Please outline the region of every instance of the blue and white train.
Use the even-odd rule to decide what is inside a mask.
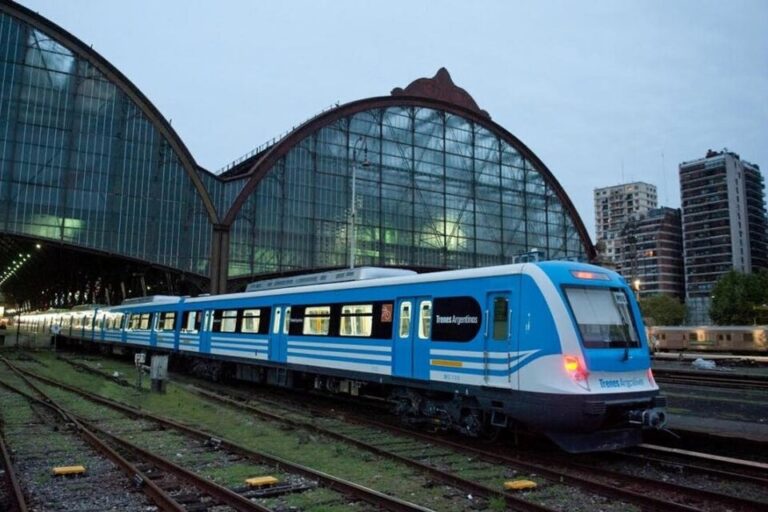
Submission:
[[[155,296],[119,306],[74,311],[65,316],[61,333],[80,340],[162,350],[218,360],[241,378],[280,385],[387,397],[403,419],[475,435],[509,427],[526,427],[543,433],[570,452],[613,449],[640,443],[643,428],[662,428],[666,422],[665,401],[651,374],[648,345],[640,313],[630,289],[617,273],[598,267],[574,262],[537,262],[424,274],[368,268],[318,274],[263,284],[243,293],[191,298]],[[327,282],[352,274],[356,281]]]

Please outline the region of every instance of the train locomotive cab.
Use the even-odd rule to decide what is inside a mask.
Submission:
[[[599,267],[549,262],[538,264],[541,271],[547,275],[552,286],[540,286],[541,291],[548,300],[555,330],[560,341],[559,354],[543,357],[537,366],[535,361],[521,377],[521,391],[528,387],[546,393],[536,401],[547,402],[551,412],[540,429],[568,452],[608,450],[641,443],[642,429],[660,429],[666,425],[665,397],[661,396],[652,374],[647,340],[640,312],[632,291],[618,274]]]

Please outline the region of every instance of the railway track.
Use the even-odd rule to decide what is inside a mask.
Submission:
[[[492,451],[476,447],[477,443],[466,440],[456,442],[438,436],[417,432],[387,423],[346,413],[344,421],[352,421],[360,425],[415,438],[436,446],[446,446],[476,456],[493,463],[506,465],[578,486],[590,491],[644,507],[667,510],[720,510],[725,506],[741,510],[765,510],[766,503],[700,488],[689,487],[657,479],[646,478],[638,475],[603,469],[597,465],[574,462],[575,457],[570,455],[521,454],[498,446]],[[713,472],[709,474],[728,478],[739,484],[750,481],[748,477],[740,473],[725,474]],[[759,478],[750,482],[761,487],[764,480]],[[313,407],[310,413],[315,415],[324,414]],[[370,436],[370,432],[362,431],[360,436]],[[683,467],[677,464],[676,471]]]
[[[642,444],[627,451],[618,452],[619,456],[633,459],[639,463],[650,463],[675,467],[690,473],[706,475],[717,478],[725,478],[761,486],[768,489],[768,464],[747,460],[667,447],[649,444]]]
[[[374,454],[409,466],[441,482],[460,488],[474,496],[503,501],[510,510],[551,510],[534,502],[528,501],[510,493],[501,491],[480,481],[500,480],[509,465],[500,466],[494,461],[471,460],[468,468],[466,455],[461,452],[447,451],[443,448],[426,446],[420,441],[404,443],[400,432],[392,436],[382,436],[380,432],[374,436],[367,430],[355,433],[341,430],[350,426],[335,424],[326,428],[303,420],[305,414],[294,414],[272,401],[266,406],[270,409],[250,406],[239,401],[194,386],[186,388],[204,398],[253,414],[270,421],[280,422],[292,428],[301,429],[355,446]],[[596,486],[602,495],[618,501],[627,495],[616,492],[611,488],[558,473],[549,475],[548,479],[552,486],[570,486],[569,493],[579,492],[594,493]],[[114,378],[110,374],[69,359],[64,359],[70,364],[105,378]],[[539,466],[524,467],[515,464],[513,471],[517,474],[524,472],[541,474]],[[457,459],[463,470],[472,474],[472,479],[462,477],[454,467],[449,470],[443,468],[457,465],[450,458]],[[316,418],[324,416],[324,411],[313,409],[311,413]],[[376,443],[364,440],[372,437],[380,438]],[[641,496],[636,496],[634,500],[645,501]],[[387,437],[388,442],[381,442],[380,437]],[[281,413],[276,411],[283,408]]]
[[[23,375],[17,373],[23,383],[38,396],[6,382],[2,385],[35,405],[46,408],[74,427],[74,431],[104,456],[125,472],[128,477],[126,488],[134,487],[143,491],[160,510],[186,512],[207,510],[212,503],[223,506],[225,510],[234,510],[242,512],[270,512],[270,509],[195,474],[169,460],[109,432],[64,408],[50,395]],[[89,496],[97,496],[101,490],[97,487],[71,497],[68,505],[57,503],[56,510],[78,509]],[[130,510],[143,510],[147,505],[143,505]]]
[[[545,466],[539,453],[534,460],[513,455],[503,455],[469,447],[464,443],[456,443],[437,437],[411,431],[394,425],[346,415],[343,421],[355,423],[354,427],[333,423],[324,427],[317,425],[317,419],[329,416],[323,409],[309,408],[295,415],[288,411],[278,412],[283,407],[280,402],[269,401],[260,407],[244,402],[254,397],[240,396],[236,399],[197,388],[190,388],[204,398],[229,405],[275,421],[281,421],[295,428],[303,428],[318,434],[341,440],[372,452],[411,465],[444,481],[450,481],[482,496],[491,497],[498,491],[464,481],[457,474],[436,469],[435,466],[450,466],[444,459],[458,452],[468,454],[475,458],[475,471],[486,469],[490,472],[498,471],[499,466],[512,468],[516,471],[543,476],[552,482],[564,483],[589,492],[649,508],[669,510],[719,510],[723,505],[740,510],[762,510],[766,504],[751,500],[698,488],[694,488],[576,463],[563,457],[552,457]],[[719,477],[737,478],[737,475],[721,473]],[[451,452],[441,453],[439,447],[449,448]],[[371,443],[369,439],[386,439],[382,442]],[[306,416],[312,416],[315,420],[307,421]],[[412,442],[402,440],[410,437]]]
[[[39,399],[21,394],[19,390],[5,382],[5,375],[0,396],[3,406],[3,417],[12,412],[16,418],[7,418],[8,437],[13,444],[19,464],[18,483],[23,484],[28,496],[31,508],[35,510],[80,510],[84,501],[96,508],[136,511],[144,510],[154,502],[131,483],[131,476],[119,472],[116,464],[97,451],[85,437],[85,433],[77,430],[75,425],[52,406]],[[81,476],[63,476],[56,479],[49,476],[54,466],[72,465],[81,464],[87,471]]]
[[[708,371],[675,370],[663,369],[654,369],[653,371],[655,380],[659,383],[666,384],[679,384],[737,389],[764,390],[768,390],[768,377],[754,376],[750,376],[738,374],[729,374],[720,372]]]
[[[2,428],[0,428],[0,509],[10,512],[27,512],[27,507],[25,498],[17,477],[15,469],[8,449],[5,442]]]
[[[203,431],[174,421],[141,411],[40,375],[19,368],[15,369],[26,379],[33,378],[52,386],[57,387],[118,411],[130,417],[159,424],[164,429],[175,431],[195,439],[204,445],[212,446],[215,450],[229,452],[231,457],[243,457],[260,464],[268,465],[287,473],[292,473],[313,480],[326,487],[341,493],[353,502],[364,502],[378,510],[406,511],[410,512],[417,511],[423,512],[429,509],[333,476],[260,452],[245,447]],[[79,419],[82,424],[95,429],[103,437],[117,438],[117,436],[83,419]],[[131,444],[123,439],[117,442],[124,445]],[[550,510],[544,508],[536,510]]]

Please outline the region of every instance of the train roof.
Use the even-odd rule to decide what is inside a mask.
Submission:
[[[135,305],[142,304],[158,304],[177,303],[181,301],[182,297],[177,296],[159,295],[154,295],[152,296],[135,297],[126,299],[122,302],[121,306]]]
[[[588,268],[598,268],[593,265],[562,261],[550,262],[522,263],[466,269],[443,271],[423,274],[419,274],[363,280],[275,289],[253,292],[243,292],[185,299],[184,303],[192,303],[207,302],[213,300],[232,300],[255,297],[338,290],[343,289],[353,289],[391,285],[435,282],[440,281],[519,274],[524,273],[525,266],[542,268],[565,265]]]
[[[357,267],[310,274],[305,274],[253,282],[247,285],[245,292],[255,292],[265,290],[288,288],[321,284],[327,284],[339,282],[345,282],[411,275],[417,275],[415,271],[405,269],[376,267]]]

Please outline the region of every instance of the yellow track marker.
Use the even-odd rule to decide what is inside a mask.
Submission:
[[[83,465],[77,465],[75,466],[66,466],[56,467],[52,468],[53,475],[57,476],[61,476],[79,474],[85,473],[86,469]]]
[[[270,476],[263,476],[259,477],[255,477],[251,478],[245,480],[245,483],[252,487],[258,487],[275,485],[278,481],[278,479],[274,477]]]
[[[532,489],[538,486],[535,482],[528,480],[516,480],[514,481],[506,481],[504,484],[504,490],[521,490]]]

